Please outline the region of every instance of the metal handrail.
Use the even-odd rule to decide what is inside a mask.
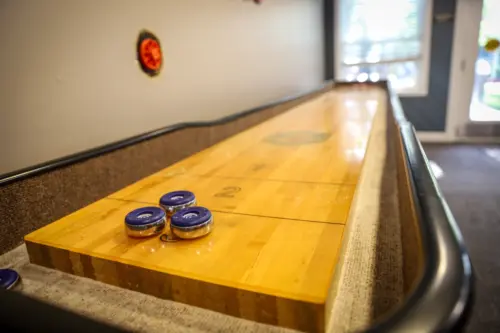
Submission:
[[[428,160],[411,123],[406,120],[398,98],[388,83],[384,83],[389,91],[393,115],[401,135],[404,151],[405,164],[410,176],[409,184],[419,227],[424,261],[423,273],[420,280],[400,307],[383,320],[366,331],[370,332],[444,332],[460,329],[463,325],[471,307],[473,291],[473,274],[471,262],[458,226],[440,190],[431,170]]]

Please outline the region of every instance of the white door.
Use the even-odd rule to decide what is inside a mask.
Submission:
[[[500,0],[458,0],[455,27],[452,67],[450,82],[450,90],[447,125],[453,131],[452,135],[456,137],[467,136],[466,127],[471,124],[478,126],[500,122],[500,48],[487,50],[486,45],[500,38]]]

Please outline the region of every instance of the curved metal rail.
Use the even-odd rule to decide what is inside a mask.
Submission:
[[[433,175],[424,151],[416,135],[415,130],[405,117],[398,98],[391,90],[390,86],[385,83],[390,95],[391,107],[402,138],[406,165],[410,176],[410,186],[418,222],[422,244],[424,263],[424,269],[421,279],[402,305],[383,321],[370,328],[367,332],[442,332],[453,331],[461,329],[467,318],[472,303],[473,285],[473,273],[470,259],[466,250],[461,233]]]

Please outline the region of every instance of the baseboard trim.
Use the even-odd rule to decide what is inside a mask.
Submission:
[[[442,131],[418,131],[417,134],[418,139],[423,143],[451,143],[456,141],[456,138],[452,137],[449,133]]]
[[[456,136],[452,136],[444,132],[417,132],[417,136],[419,140],[423,143],[438,143],[461,144],[500,144],[500,137],[476,136],[477,137]]]

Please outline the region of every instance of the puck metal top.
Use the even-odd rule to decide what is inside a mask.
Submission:
[[[125,219],[125,223],[130,225],[137,226],[145,225],[159,222],[166,218],[166,214],[164,210],[158,207],[152,207],[143,207],[132,211],[126,215]]]
[[[195,200],[195,196],[192,192],[188,191],[175,191],[167,193],[160,198],[160,205],[165,206],[176,206],[188,204],[194,201]]]
[[[18,273],[15,271],[11,269],[0,269],[0,288],[5,289],[9,289],[13,287],[18,281],[20,277]]]
[[[172,216],[171,221],[171,226],[178,228],[188,228],[200,226],[208,222],[212,219],[212,215],[210,211],[203,207],[198,207],[189,207],[181,210],[177,212]]]

